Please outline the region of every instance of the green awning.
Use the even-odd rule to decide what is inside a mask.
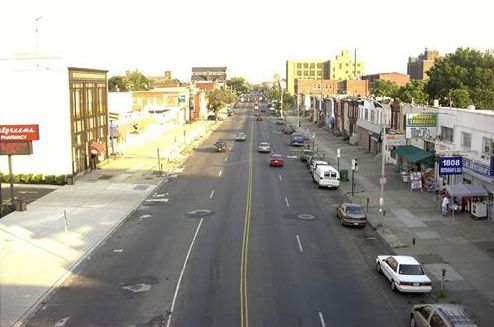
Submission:
[[[402,146],[397,149],[395,153],[396,155],[404,158],[408,161],[413,163],[426,162],[431,162],[435,154],[434,152],[430,152],[416,147],[411,145],[406,145],[408,146]]]

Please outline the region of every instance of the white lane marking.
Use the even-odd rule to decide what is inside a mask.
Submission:
[[[211,199],[213,196],[215,191],[213,190],[212,190],[210,195],[209,198]]]
[[[189,248],[179,277],[173,298],[170,310],[171,314],[170,318],[168,319],[166,327],[169,327],[172,319],[175,305],[178,293],[187,264],[194,244],[198,234],[203,222],[204,218],[201,218],[197,227]]]
[[[229,157],[225,157],[224,161],[227,162],[228,158]]]
[[[114,249],[113,252],[116,253],[122,253],[123,251],[123,249]]]
[[[282,177],[279,173],[278,177],[279,175],[279,179],[281,183],[282,181]]]
[[[220,169],[218,176],[221,176],[222,174],[222,169]]]
[[[299,235],[296,235],[297,240],[300,252],[303,252],[303,247],[302,249],[301,241]]]
[[[167,202],[170,200],[166,198],[161,199],[163,198],[158,198],[156,199],[147,199],[146,202]]]
[[[56,322],[54,326],[57,327],[61,327],[65,326],[65,325],[70,318],[70,316],[63,318]]]
[[[321,323],[322,327],[326,327],[326,326],[322,312],[319,312],[319,316]]]
[[[141,220],[152,217],[150,214],[145,214],[141,215],[138,219],[139,220]]]
[[[290,155],[288,155],[287,158],[293,159],[298,158],[298,156]]]
[[[290,207],[289,202],[287,197],[285,197],[286,206],[289,207]]]
[[[154,194],[154,197],[164,197],[167,195],[163,193],[160,194]]]

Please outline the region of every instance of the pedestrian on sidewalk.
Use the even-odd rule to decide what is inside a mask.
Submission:
[[[445,216],[447,215],[449,203],[449,200],[446,194],[443,198],[441,208],[442,206],[442,215]]]

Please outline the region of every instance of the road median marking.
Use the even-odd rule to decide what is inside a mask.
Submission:
[[[298,244],[299,250],[302,254],[303,250],[303,249],[299,235],[296,235],[296,237]]]

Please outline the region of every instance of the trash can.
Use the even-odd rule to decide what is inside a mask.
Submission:
[[[25,199],[15,199],[15,205],[16,211],[26,211],[27,207],[27,203],[26,203]]]
[[[345,181],[346,183],[349,179],[348,178],[348,171],[347,169],[343,169],[339,171],[340,175],[340,181]]]
[[[66,184],[69,185],[73,185],[74,183],[74,179],[72,175],[67,175],[66,178]]]

